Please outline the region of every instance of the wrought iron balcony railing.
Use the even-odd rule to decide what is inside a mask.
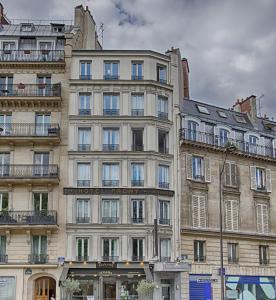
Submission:
[[[144,116],[144,109],[132,109],[131,112],[132,116]]]
[[[158,111],[158,118],[164,120],[168,120],[168,114],[169,113],[165,112]]]
[[[132,223],[136,224],[140,224],[144,223],[144,218],[140,217],[142,218],[138,217],[133,217],[132,219]]]
[[[1,254],[0,252],[0,264],[3,263],[1,264],[6,263],[8,262],[8,255],[4,254]]]
[[[79,109],[79,115],[85,115],[83,116],[87,115],[91,115],[91,109]]]
[[[169,153],[169,149],[166,147],[160,147],[159,145],[158,152],[164,154],[168,154]]]
[[[255,156],[263,156],[271,158],[276,158],[276,150],[272,146],[268,146],[256,144],[252,144],[243,140],[233,139],[227,138],[229,139],[223,139],[218,135],[213,134],[199,131],[195,130],[190,130],[186,128],[182,128],[180,131],[180,139],[197,143],[200,143],[221,148],[223,149],[228,142],[233,143],[237,147],[237,151],[240,151],[247,154]]]
[[[104,75],[104,80],[119,80],[119,75]]]
[[[76,261],[79,262],[85,262],[89,261],[89,256],[85,255],[87,256],[76,256]]]
[[[160,259],[161,262],[170,262],[171,261],[171,257],[165,256],[161,256]]]
[[[167,182],[159,182],[159,187],[165,189],[169,189],[169,183]]]
[[[91,144],[78,144],[78,151],[85,151],[83,152],[87,151],[90,151],[91,149]]]
[[[168,219],[160,218],[159,220],[159,224],[164,225],[170,225],[170,219]]]
[[[228,257],[228,263],[233,264],[238,264],[239,262],[239,258],[235,257]]]
[[[102,180],[102,185],[104,186],[111,187],[115,187],[119,186],[119,180]]]
[[[133,80],[143,80],[143,76],[139,75],[132,75],[131,78]]]
[[[27,179],[48,178],[52,178],[54,179],[59,177],[59,170],[58,165],[31,165],[4,164],[0,165],[0,178],[3,179]]]
[[[114,262],[118,261],[119,257],[120,256],[102,256],[102,260],[105,261]]]
[[[132,186],[144,186],[144,180],[132,180],[131,183]]]
[[[80,77],[80,80],[91,80],[92,79],[92,75],[80,75],[79,79]]]
[[[90,186],[90,182],[92,181],[88,180],[77,180],[77,186],[80,187],[89,187]]]
[[[120,112],[120,110],[118,109],[103,109],[103,115],[108,116],[118,116]]]
[[[64,60],[64,50],[30,50],[24,49],[26,50],[0,50],[0,61],[4,62],[63,62]]]
[[[132,261],[136,262],[136,261],[140,262],[144,261],[145,257],[143,256],[132,256]]]
[[[48,255],[46,254],[30,254],[28,258],[29,263],[34,264],[46,264],[48,261]]]
[[[260,265],[269,265],[269,259],[260,259],[259,263],[260,261]]]
[[[103,144],[103,150],[106,151],[118,151],[119,149],[119,144]]]
[[[108,223],[113,224],[118,223],[119,219],[118,217],[102,217],[102,223]]]
[[[195,256],[194,257],[194,261],[197,262],[205,262],[206,260],[206,256],[202,256],[198,255],[200,256],[197,255]]]
[[[0,123],[0,137],[9,137],[7,136],[16,137],[59,137],[60,133],[60,128],[58,124],[41,124],[21,123]]]
[[[81,224],[90,223],[90,217],[77,217],[76,219],[76,223]]]
[[[0,224],[3,225],[56,225],[57,223],[57,212],[53,210],[43,210],[41,211],[1,211],[0,214]]]
[[[5,85],[1,84],[0,87],[0,97],[60,97],[61,95],[61,87],[60,83],[54,84],[26,84],[20,83],[18,84]]]

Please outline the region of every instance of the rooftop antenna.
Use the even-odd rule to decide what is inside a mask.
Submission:
[[[101,41],[102,48],[103,48],[104,38],[104,23],[100,23],[100,25],[98,31],[98,36],[100,37]]]
[[[257,98],[258,108],[258,117],[261,117],[262,116],[261,111],[262,108],[261,101],[264,96],[264,94],[263,94]]]

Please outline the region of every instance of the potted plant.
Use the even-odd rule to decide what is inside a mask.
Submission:
[[[62,286],[64,289],[66,297],[66,299],[71,300],[72,300],[73,294],[78,292],[80,291],[79,282],[78,280],[74,280],[73,278],[68,278],[62,282]]]
[[[140,299],[144,299],[144,297],[152,297],[154,289],[156,288],[156,286],[154,282],[149,280],[142,280],[138,283],[137,290],[139,298]]]
[[[18,89],[25,89],[25,84],[21,83],[18,84]]]

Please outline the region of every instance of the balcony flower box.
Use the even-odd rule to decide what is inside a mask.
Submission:
[[[30,54],[31,52],[31,50],[24,50],[24,54]]]
[[[18,89],[25,89],[25,84],[21,83],[18,84]]]

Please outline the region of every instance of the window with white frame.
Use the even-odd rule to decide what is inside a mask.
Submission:
[[[142,94],[132,94],[131,97],[132,107],[131,105],[132,110],[131,112],[132,116],[143,116],[144,114],[144,95]]]
[[[207,209],[206,196],[204,195],[198,195],[194,194],[193,196],[192,194],[192,226],[195,228],[206,228],[207,226]]]
[[[9,203],[8,205],[9,200],[7,199],[9,199],[8,195],[10,195],[6,192],[0,192],[0,215],[1,213],[1,212],[9,210],[8,209]]]
[[[238,263],[238,243],[229,243],[227,244],[228,252],[228,263]]]
[[[117,199],[103,199],[102,202],[102,223],[118,223],[119,219],[119,200]]]
[[[132,163],[131,166],[131,185],[134,186],[144,186],[144,164],[142,163]]]
[[[143,261],[144,259],[144,239],[142,238],[132,238],[132,261]]]
[[[169,262],[171,259],[171,240],[168,238],[160,238],[160,260],[164,262]]]
[[[159,81],[161,83],[167,83],[167,70],[166,66],[162,65],[157,65],[157,81]]]
[[[53,94],[53,90],[51,84],[51,75],[37,75],[37,95],[40,96],[52,96]]]
[[[84,80],[88,80],[92,79],[92,66],[91,68],[92,62],[90,61],[80,61],[80,79]]]
[[[268,265],[269,263],[269,246],[267,245],[260,245],[259,248],[259,261],[260,265]]]
[[[3,41],[2,47],[4,54],[11,54],[11,51],[16,50],[16,43],[13,41],[5,41],[4,43]]]
[[[263,167],[250,166],[251,184],[251,189],[259,191],[267,192],[271,192],[271,170],[269,169],[261,168]]]
[[[77,186],[80,187],[89,187],[91,183],[91,164],[89,163],[77,163]]]
[[[89,254],[88,256],[89,250],[89,238],[85,237],[77,237],[76,240],[77,247],[76,252],[77,252],[76,259],[78,261],[88,261],[89,259]]]
[[[159,165],[158,169],[159,181],[159,187],[162,188],[168,189],[169,187],[169,166],[163,165]]]
[[[42,192],[44,193],[38,192],[34,192],[33,195],[33,203],[34,211],[37,213],[43,213],[44,211],[44,214],[47,213],[48,207],[48,193]]]
[[[258,139],[257,137],[253,135],[249,135],[249,153],[253,154],[257,154],[258,152]]]
[[[142,80],[143,78],[143,62],[141,61],[133,61],[132,64],[132,74],[131,79],[134,80]]]
[[[142,199],[132,199],[132,222],[135,223],[143,223],[144,221],[144,200]]]
[[[120,178],[120,170],[119,163],[103,163],[102,167],[102,185],[105,186],[119,186]]]
[[[235,162],[226,161],[225,166],[225,171],[224,169],[225,177],[225,185],[228,186],[236,187],[238,185],[237,176],[237,166]]]
[[[118,94],[106,93],[103,96],[103,115],[111,115],[111,116],[115,115],[119,115],[119,96]]]
[[[102,243],[103,241],[103,258],[102,256],[103,261],[117,261],[119,257],[119,251],[118,242],[118,238],[103,238]]]
[[[51,113],[36,113],[35,116],[35,132],[36,136],[48,136],[49,134],[49,129],[51,126]]]
[[[88,199],[77,199],[76,202],[76,223],[89,223],[90,221],[90,200]]]
[[[6,236],[0,235],[0,263],[7,263],[6,250]]]
[[[203,157],[196,155],[190,154],[186,154],[186,171],[187,179],[194,180],[198,181],[211,182],[211,176],[210,161],[209,157]]]
[[[163,200],[159,200],[159,224],[166,225],[170,225],[170,202],[168,201]]]
[[[204,158],[202,157],[197,156],[193,156],[192,159],[192,169],[193,179],[195,180],[204,181]]]
[[[32,237],[32,250],[31,261],[34,263],[46,263],[47,261],[47,236],[41,235],[35,235],[33,236]]]
[[[256,206],[256,218],[257,232],[260,233],[265,233],[265,234],[269,233],[269,208],[268,204],[262,203],[257,203]]]
[[[238,200],[226,200],[225,203],[225,228],[228,230],[233,231],[237,231],[239,228],[239,205]]]
[[[0,96],[12,96],[13,94],[13,76],[9,75],[1,75],[0,78]]]
[[[80,93],[79,96],[79,115],[91,115],[91,94],[89,93]]]
[[[186,137],[189,140],[193,141],[197,141],[197,135],[201,133],[198,132],[198,128],[199,126],[197,122],[190,120],[189,119],[187,123],[188,127],[187,129],[188,131]]]
[[[119,62],[113,61],[105,61],[104,64],[104,79],[107,80],[118,80],[119,78]]]
[[[78,151],[90,151],[91,149],[91,128],[78,128]]]
[[[10,153],[0,152],[0,177],[3,176],[8,176],[10,173]]]
[[[158,118],[166,120],[168,119],[168,98],[164,96],[159,95],[158,98]]]
[[[197,262],[205,262],[206,258],[205,253],[206,242],[205,241],[195,240],[194,243],[194,261]]]
[[[229,139],[230,133],[228,130],[221,128],[219,130],[219,145],[221,146],[225,146],[227,143]]]
[[[106,151],[118,151],[119,149],[119,129],[117,128],[104,128],[103,131],[103,150]]]
[[[11,134],[12,126],[11,122],[12,120],[12,114],[4,114],[0,113],[0,136],[7,136]]]

